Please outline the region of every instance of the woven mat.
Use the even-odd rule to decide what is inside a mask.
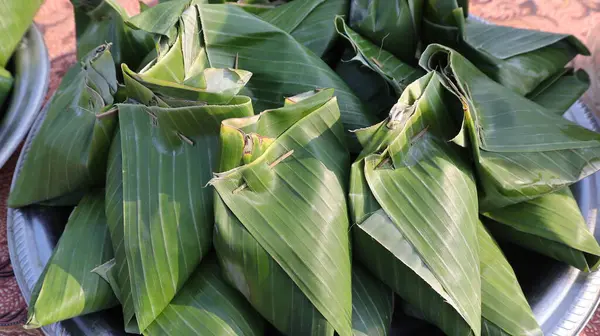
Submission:
[[[586,94],[585,101],[600,115],[600,24],[594,27],[600,20],[600,0],[471,0],[471,12],[491,22],[523,28],[531,28],[563,33],[574,34],[587,43],[593,53],[592,57],[581,57],[575,60],[576,66],[584,68],[592,75],[593,81],[591,90]],[[8,251],[6,235],[6,200],[12,176],[19,153],[18,150],[0,170],[0,335],[41,335],[40,331],[25,331],[21,326],[26,317],[26,304],[21,295],[12,272]],[[53,93],[69,66],[75,61],[75,38],[72,8],[69,0],[47,0],[34,20],[43,33],[51,61],[51,76],[48,97]],[[598,311],[580,336],[600,336],[600,311]],[[135,14],[139,9],[138,2],[134,0],[118,0],[130,14]],[[151,0],[143,0],[148,3],[156,2]]]

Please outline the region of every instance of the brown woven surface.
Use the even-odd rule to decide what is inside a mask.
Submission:
[[[556,32],[573,34],[586,41],[594,56],[585,58],[581,57],[576,60],[576,65],[585,68],[593,78],[592,88],[586,95],[585,100],[600,115],[600,0],[471,0],[471,12],[492,22],[524,28],[533,28]],[[26,304],[21,296],[10,265],[6,236],[6,200],[12,176],[19,153],[18,150],[0,170],[0,335],[42,335],[37,331],[25,331],[21,326],[26,316]],[[51,62],[51,72],[50,87],[47,97],[55,90],[61,78],[69,67],[75,60],[75,39],[72,9],[69,0],[47,0],[36,16],[35,21],[43,32]],[[580,336],[600,336],[600,313],[596,312],[595,316]],[[118,0],[131,15],[139,10],[138,2],[134,0]],[[143,2],[151,3],[156,1],[147,0]]]

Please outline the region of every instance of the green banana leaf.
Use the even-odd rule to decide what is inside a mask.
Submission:
[[[94,50],[81,62],[71,67],[63,79],[52,99],[43,123],[33,139],[30,150],[23,163],[22,169],[7,202],[10,207],[19,207],[50,200],[76,192],[81,192],[97,185],[103,185],[105,177],[106,161],[111,140],[117,120],[112,107],[114,93],[118,90],[114,65],[108,45],[102,45]]]
[[[440,75],[447,88],[456,96],[452,113],[456,119],[463,120],[463,130],[458,135],[456,141],[463,144],[465,136],[469,141],[479,183],[480,211],[488,211],[529,200],[562,189],[600,169],[600,134],[593,132],[571,122],[493,81],[462,56],[452,49],[440,45],[432,44],[427,47],[420,60],[421,66]]]
[[[216,190],[215,213],[216,225],[214,243],[226,279],[248,298],[253,306],[278,329],[286,334],[303,335],[329,335],[334,331],[343,336],[352,334],[351,273],[347,214],[345,196],[346,170],[348,159],[337,101],[331,88],[317,92],[309,92],[287,99],[283,108],[266,111],[254,117],[224,121],[221,131],[222,152],[220,168],[226,172],[217,174],[210,183]],[[278,296],[283,291],[288,294]]]
[[[221,271],[215,259],[209,256],[204,259],[172,301],[148,327],[143,335],[222,335],[259,336],[264,335],[264,320],[252,308],[238,292],[225,283],[221,276]]]
[[[373,119],[343,81],[320,59],[302,47],[299,43],[279,29],[237,8],[219,5],[202,5],[198,6],[203,27],[205,31],[205,44],[211,66],[216,67],[231,66],[237,55],[239,67],[247,70],[253,73],[253,78],[247,86],[257,110],[272,108],[285,97],[316,88],[334,88],[341,107],[341,118],[346,129],[355,129],[369,125]],[[240,41],[254,40],[260,36],[260,40],[253,42],[251,46]],[[226,18],[235,16],[235,20]]]
[[[274,0],[276,1],[265,1],[259,0],[255,1],[251,0],[209,0],[205,3],[214,4],[226,4],[234,6],[238,6],[249,13],[256,15],[260,15],[270,10],[286,3],[286,1]]]
[[[150,6],[141,0],[138,0],[138,1],[140,8],[140,12],[142,12],[150,8],[152,6]]]
[[[88,193],[73,211],[57,244],[50,259],[47,264],[33,291],[29,304],[29,313],[25,328],[36,328],[74,317],[110,308],[118,304],[109,285],[91,270],[113,258],[109,233],[104,212],[104,192],[101,190]]]
[[[360,62],[353,61],[352,59],[356,54],[354,50],[346,49],[343,53],[342,57],[335,68],[337,74],[350,88],[353,92],[372,113],[374,115],[384,118],[398,99],[394,90],[384,78],[367,66]]]
[[[440,1],[428,0],[423,20],[424,38],[427,43],[440,43],[455,49],[466,57],[488,76],[499,83],[523,96],[532,92],[547,79],[562,73],[565,66],[578,54],[589,55],[589,50],[573,35],[559,34],[495,25],[465,18],[463,11],[455,1]]]
[[[125,24],[129,17],[125,10],[114,0],[102,0],[92,6],[87,2],[82,2],[75,0],[71,0],[74,6],[77,42],[77,53],[78,59],[83,59],[87,54],[98,46],[104,43],[111,43],[111,52],[115,63],[118,67],[122,62],[131,67],[137,70],[145,56],[153,50],[154,44],[151,34],[141,31],[133,29]]]
[[[331,49],[337,37],[336,31],[333,22],[333,18],[337,15],[347,15],[349,8],[349,0],[305,0],[303,1],[292,1],[260,14],[262,19],[289,34],[319,57],[323,57],[327,51]]]
[[[390,335],[394,300],[394,295],[390,288],[374,277],[355,262],[353,262],[352,269],[352,324],[354,336],[386,336]]]
[[[1,67],[0,68],[0,107],[1,109],[4,103],[4,102],[8,96],[12,87],[14,81],[12,75],[5,69]]]
[[[128,97],[138,102],[152,106],[171,107],[201,106],[208,104],[226,104],[232,100],[248,81],[252,75],[250,72],[238,69],[221,69],[209,68],[205,69],[199,74],[206,83],[203,88],[198,88],[186,85],[182,85],[176,82],[170,82],[162,80],[156,80],[146,74],[135,74],[124,64],[123,69]]]
[[[551,77],[537,87],[535,91],[530,93],[527,97],[537,103],[549,110],[557,114],[562,115],[586,92],[590,85],[590,79],[588,74],[583,70],[579,70],[575,71],[569,68],[565,68],[563,72],[556,76]]]
[[[2,22],[0,25],[2,33],[0,37],[0,68],[5,67],[14,51],[31,24],[36,13],[44,0],[0,0],[0,13],[2,13]]]
[[[600,246],[589,230],[574,197],[568,187],[554,193],[496,210],[482,213],[491,220],[484,221],[495,237],[508,241],[566,263],[587,272],[597,269],[600,262]]]
[[[423,9],[423,0],[352,0],[350,5],[349,24],[352,30],[365,37],[378,47],[389,52],[399,59],[410,64],[416,64],[416,52],[419,41],[422,11]]]
[[[286,273],[285,269],[279,265],[252,235],[227,207],[218,196],[215,202],[216,227],[213,241],[226,281],[243,294],[259,313],[285,335],[334,335],[334,328],[312,303],[304,293]]]
[[[134,28],[155,34],[173,38],[176,33],[173,29],[178,22],[182,14],[190,5],[193,0],[180,0],[172,1],[163,1],[130,18],[126,23]]]
[[[575,37],[570,35],[541,32],[502,26],[491,25],[474,21],[467,21],[465,28],[464,42],[481,54],[481,58],[487,61],[477,65],[494,80],[522,95],[526,94],[532,91],[547,78],[562,71],[565,65],[569,62],[578,54],[589,55],[589,50]]]
[[[452,35],[443,35],[437,37],[446,37],[451,36],[454,38],[460,35],[460,29],[464,22],[463,17],[467,17],[467,10],[464,6],[469,0],[447,0],[443,1],[433,0],[424,0],[424,4],[422,6],[422,20],[423,18],[422,28],[424,28],[423,37],[427,38],[428,31],[426,29],[430,25],[438,25],[445,26],[445,30],[452,33]],[[444,32],[444,30],[440,30],[439,32]],[[453,41],[458,43],[458,40]]]
[[[388,118],[379,124],[357,131],[357,136],[365,148],[352,166],[350,184],[350,210],[353,220],[353,255],[379,279],[388,285],[409,304],[421,312],[424,318],[436,325],[448,335],[481,335],[481,287],[477,238],[477,195],[475,183],[469,167],[462,159],[458,151],[459,147],[447,141],[452,131],[453,122],[444,100],[444,88],[437,73],[431,72],[409,86],[392,109]]]
[[[140,333],[138,327],[134,309],[130,278],[124,239],[123,204],[123,175],[122,164],[121,135],[119,129],[117,129],[113,138],[108,158],[108,163],[106,180],[105,211],[114,253],[114,259],[111,263],[114,265],[111,271],[105,270],[99,273],[109,282],[122,306],[125,331],[131,333]]]
[[[255,335],[264,335],[264,321],[239,293],[233,289],[222,279],[221,272],[214,258],[209,256],[204,259],[172,301],[149,326],[145,331],[144,335],[193,335],[210,333],[215,334]],[[112,259],[95,270],[110,283],[115,293],[121,293],[117,278],[117,269],[115,259]],[[130,333],[139,333],[139,331],[126,331]]]
[[[134,308],[139,330],[143,332],[173,298],[211,247],[213,216],[211,190],[203,187],[207,183],[216,167],[215,157],[218,144],[218,131],[220,122],[226,118],[248,116],[254,114],[249,97],[235,96],[227,105],[208,105],[173,108],[150,107],[127,104],[119,105],[119,116],[122,154],[124,243]]]
[[[146,105],[156,105],[164,107],[177,107],[210,104],[226,104],[246,85],[252,74],[248,71],[237,69],[221,69],[207,68],[208,61],[204,50],[201,46],[197,16],[197,10],[195,6],[191,6],[182,13],[179,22],[179,32],[174,42],[159,52],[158,57],[138,73],[131,71],[128,66],[123,65],[124,80],[128,97]]]
[[[298,93],[320,88],[334,88],[341,107],[342,121],[347,129],[354,129],[364,127],[373,123],[375,118],[369,114],[361,102],[327,64],[303,46],[286,32],[235,6],[225,5],[197,5],[202,30],[203,44],[210,67],[219,68],[241,68],[252,72],[253,76],[242,93],[252,97],[255,110],[261,110],[278,107],[279,103],[287,97]],[[154,7],[132,18],[130,22],[141,29],[155,32],[164,36],[168,36],[170,28],[177,23],[177,17],[171,17],[180,10],[181,2],[167,2],[158,6],[170,6],[174,8],[160,8]],[[166,10],[170,19],[160,17]]]
[[[500,249],[481,222],[478,222],[477,233],[479,248],[481,280],[482,324],[482,335],[492,336],[515,335],[543,335],[539,325],[536,320],[518,282],[513,270]]]
[[[343,17],[337,16],[335,19],[335,25],[338,33],[348,40],[356,52],[356,56],[352,59],[363,64],[379,74],[388,81],[395,90],[397,95],[400,95],[409,84],[423,76],[424,72],[420,69],[415,68],[399,60],[392,54],[378,47],[349,28],[344,21]]]

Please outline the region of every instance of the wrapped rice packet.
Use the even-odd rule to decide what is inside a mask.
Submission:
[[[589,51],[582,42],[572,35],[560,34],[495,25],[481,22],[475,19],[465,18],[465,12],[459,1],[453,0],[442,1],[426,0],[423,16],[423,36],[426,43],[441,43],[458,51],[473,63],[489,77],[515,92],[524,96],[533,92],[549,78],[555,77],[570,76],[564,72],[564,67],[578,54],[589,55]],[[560,85],[560,81],[554,84]],[[543,86],[547,86],[547,81]]]
[[[221,127],[221,171],[209,182],[215,189],[215,215],[216,225],[214,243],[225,278],[247,298],[255,309],[281,332],[292,335],[333,335],[334,330],[341,335],[352,335],[352,300],[348,221],[345,196],[346,170],[348,159],[337,101],[331,88],[287,98],[284,108],[268,110],[254,117],[226,120]],[[288,295],[276,295],[282,291]]]
[[[556,192],[527,201],[495,210],[483,213],[485,223],[495,237],[508,241],[566,263],[586,272],[596,270],[600,262],[600,247],[596,239],[589,230],[573,195],[569,188],[565,188]]]
[[[102,186],[105,178],[107,156],[114,129],[117,123],[116,110],[113,105],[113,96],[117,90],[117,83],[114,64],[110,51],[110,45],[101,45],[92,51],[80,62],[72,66],[61,82],[49,105],[45,118],[31,145],[8,201],[9,207],[20,207],[36,203],[46,202],[75,193],[77,197],[71,197],[65,205],[76,205],[85,190],[95,186]]]
[[[113,239],[123,241],[135,314],[139,330],[143,332],[182,287],[203,257],[211,248],[213,220],[212,210],[213,206],[210,188],[204,188],[216,166],[216,159],[218,147],[218,130],[221,121],[228,118],[251,116],[253,112],[250,98],[236,95],[226,104],[167,108],[130,104],[119,104],[119,113],[122,161],[123,223],[111,223]],[[149,242],[146,237],[151,234],[153,239]],[[109,215],[117,221],[119,216]],[[123,225],[122,232],[118,225]]]
[[[411,64],[416,64],[416,54],[420,36],[421,19],[424,1],[422,0],[352,0],[350,5],[349,24],[352,30],[365,37],[372,43],[378,47],[389,52],[402,61]]]
[[[288,33],[300,43],[322,58],[327,59],[327,52],[331,50],[335,43],[337,36],[335,28],[331,18],[337,15],[347,15],[349,8],[350,0],[306,0],[304,1],[290,1],[260,14],[261,18],[266,21]]]
[[[73,211],[57,244],[48,262],[33,291],[29,304],[29,313],[25,328],[37,328],[74,317],[110,308],[116,306],[118,302],[110,286],[97,274],[93,270],[113,258],[113,253],[104,208],[104,190],[88,192]]]
[[[242,295],[232,288],[223,280],[220,269],[213,255],[208,255],[196,269],[179,292],[144,332],[144,335],[186,335],[209,334],[231,334],[249,336],[260,336],[264,335],[265,322],[260,316],[246,301]],[[114,259],[105,265],[106,269],[102,270],[102,274],[117,292],[121,292],[116,282],[116,265]],[[127,331],[131,333],[139,333],[139,331]]]
[[[408,86],[386,120],[371,127],[355,131],[364,148],[352,166],[349,195],[353,222],[353,256],[412,307],[426,320],[436,325],[448,335],[481,335],[481,288],[479,251],[472,246],[477,246],[477,195],[474,178],[468,165],[462,159],[457,146],[447,141],[453,129],[453,122],[443,98],[445,89],[436,73],[432,72]]]
[[[454,116],[462,125],[462,130],[455,135],[454,142],[470,148],[479,184],[480,210],[485,212],[536,198],[562,189],[595,172],[600,169],[600,134],[593,132],[565,119],[490,79],[465,58],[452,49],[432,43],[423,53],[420,62],[423,67],[438,74],[447,88],[455,97]]]
[[[187,29],[187,24],[199,24],[202,32],[199,42],[207,61],[205,68],[223,68],[244,69],[253,73],[253,79],[248,82],[242,93],[251,97],[256,110],[275,108],[286,97],[297,93],[320,88],[333,88],[340,103],[341,116],[345,129],[356,129],[373,123],[376,117],[368,114],[362,103],[328,65],[291,35],[275,25],[245,11],[238,6],[228,5],[209,5],[198,3],[186,8],[186,1],[169,1],[149,9],[130,20],[131,24],[141,29],[154,32],[159,35],[161,49],[167,49],[174,44],[179,34]],[[349,139],[354,140],[350,146],[351,150],[358,145],[348,132]],[[184,55],[188,39],[182,39]],[[190,17],[182,21],[186,26],[179,24],[179,17]],[[192,19],[192,11],[197,11],[197,17]],[[235,38],[244,35],[244,39]],[[227,19],[235,16],[235,20]]]
[[[338,16],[335,20],[337,32],[349,41],[356,53],[352,61],[357,61],[371,69],[388,81],[395,91],[397,95],[400,95],[408,85],[425,74],[422,70],[411,66],[397,59],[394,55],[372,43],[348,27],[344,21],[343,17]]]

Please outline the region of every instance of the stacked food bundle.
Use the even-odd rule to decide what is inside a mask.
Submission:
[[[565,67],[575,55],[589,52],[575,37],[489,25],[468,18],[466,1],[402,0],[340,0],[248,1],[214,5],[209,1],[171,0],[146,9],[131,19],[111,0],[91,4],[75,3],[79,61],[65,76],[25,157],[9,199],[10,206],[76,206],[30,300],[27,327],[35,328],[121,304],[125,331],[150,335],[261,335],[273,331],[287,335],[390,335],[393,317],[405,312],[431,322],[448,335],[537,335],[542,334],[512,269],[495,239],[519,245],[588,272],[600,264],[600,247],[588,229],[568,186],[600,169],[600,135],[564,119],[561,114],[587,89],[587,75]]]
[[[29,0],[25,1],[19,0],[0,0],[0,11],[2,18],[0,25],[0,30],[3,34],[0,34],[0,115],[2,111],[3,104],[8,97],[14,81],[13,74],[5,68],[10,67],[10,59],[22,38],[31,24],[34,16],[43,2],[42,0]]]

